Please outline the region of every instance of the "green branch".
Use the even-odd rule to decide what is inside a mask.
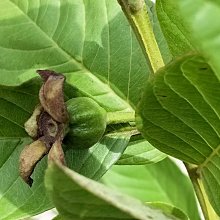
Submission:
[[[199,202],[205,219],[208,220],[220,219],[213,209],[209,201],[206,193],[202,182],[200,177],[197,172],[198,168],[196,165],[189,164],[185,163],[185,166],[186,168],[192,183],[196,194]]]
[[[155,72],[160,68],[164,66],[164,63],[158,46],[155,38],[153,30],[148,13],[146,4],[145,4],[144,0],[118,0],[118,1],[132,28],[138,40],[146,59],[152,72]]]
[[[124,123],[135,122],[135,113],[133,112],[108,112],[107,115],[107,124],[117,124]]]

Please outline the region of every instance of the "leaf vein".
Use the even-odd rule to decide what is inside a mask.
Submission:
[[[198,166],[198,169],[201,170],[202,170],[203,167],[206,167],[209,162],[211,162],[212,158],[217,155],[220,156],[219,153],[220,149],[220,145],[218,145],[213,151],[206,159],[203,163]]]

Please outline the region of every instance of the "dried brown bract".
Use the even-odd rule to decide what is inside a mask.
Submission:
[[[25,129],[29,136],[33,138],[33,139],[37,138],[38,134],[38,122],[37,124],[38,118],[41,114],[43,110],[43,107],[39,104],[35,109],[31,117],[26,121],[24,125]]]
[[[30,186],[32,185],[33,181],[31,177],[30,177],[33,172],[35,167],[38,162],[39,161],[47,154],[49,150],[46,146],[44,142],[40,140],[36,140],[38,141],[35,141],[29,145],[25,146],[25,147],[21,153],[20,155],[19,164],[20,175],[25,182]]]
[[[55,161],[64,165],[66,165],[64,154],[62,147],[62,140],[61,142],[60,138],[58,138],[53,145],[49,153],[48,158],[49,161]]]
[[[55,73],[54,71],[46,70],[39,70],[37,71],[42,78],[44,82],[39,92],[39,97],[40,103],[35,109],[32,116],[28,120],[25,124],[25,129],[27,132],[35,141],[29,145],[26,146],[21,153],[19,161],[19,169],[20,175],[25,182],[31,187],[33,181],[30,176],[33,172],[36,165],[47,153],[51,151],[49,158],[55,159],[63,164],[65,164],[64,154],[62,148],[62,141],[64,136],[64,132],[66,125],[68,122],[68,115],[66,106],[64,100],[63,88],[65,79],[63,75]]]
[[[46,80],[42,87],[41,87],[39,96],[41,104],[43,107],[57,122],[64,123],[68,121],[68,115],[64,100],[63,89],[65,78],[63,75],[54,74],[53,70],[52,72],[51,70],[51,75],[49,75],[49,71],[44,71],[38,70],[38,72],[44,80]]]

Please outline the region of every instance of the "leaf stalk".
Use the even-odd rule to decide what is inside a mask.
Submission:
[[[135,122],[135,112],[108,112],[107,115],[107,124],[117,124],[124,123]]]
[[[147,7],[144,1],[145,0],[118,0],[118,1],[132,28],[138,40],[146,59],[152,73],[153,72],[154,73],[159,69],[164,66],[164,62],[161,55],[157,42],[155,38],[152,25],[148,14]]]
[[[207,195],[205,191],[204,186],[202,182],[201,178],[197,171],[197,169],[198,169],[196,165],[188,164],[189,163],[184,163],[190,178],[194,188],[196,194],[202,210],[205,220],[209,220],[220,219],[218,215],[215,212],[210,203]]]

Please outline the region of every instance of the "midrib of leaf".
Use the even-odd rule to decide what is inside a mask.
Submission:
[[[196,89],[203,99],[207,104],[208,105],[209,105],[211,109],[218,118],[220,121],[220,117],[217,111],[216,110],[209,101],[199,88],[190,81],[189,78],[188,79],[184,73],[183,75],[188,82],[192,85],[194,85],[195,90]],[[202,168],[206,167],[207,164],[211,161],[214,156],[220,156],[218,151],[220,150],[220,145],[219,145],[214,149],[213,149],[212,153],[208,156],[204,162],[199,165],[197,169],[198,169],[198,171],[202,170]],[[220,134],[219,133],[216,129],[211,123],[209,123],[213,129],[216,133],[219,138],[220,138]],[[206,119],[203,116],[204,120]],[[198,111],[197,112],[200,114]]]

